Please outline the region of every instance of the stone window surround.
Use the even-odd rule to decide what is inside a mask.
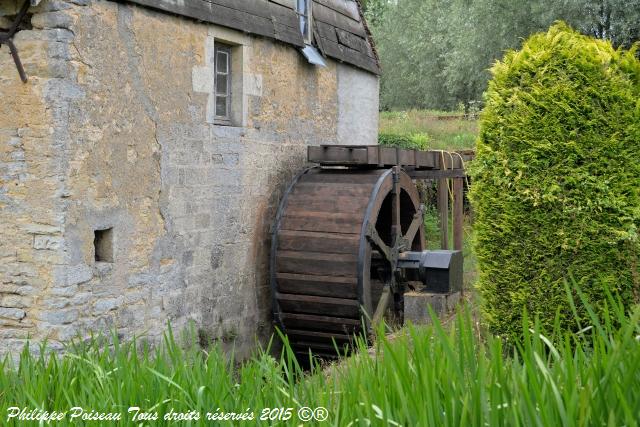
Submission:
[[[207,122],[217,128],[234,128],[243,129],[247,127],[248,119],[248,96],[262,96],[262,76],[250,73],[250,69],[252,50],[252,37],[238,31],[222,27],[210,25],[205,42],[205,66],[195,66],[192,70],[192,80],[194,92],[208,94],[205,117]],[[215,41],[231,46],[231,72],[232,76],[231,87],[230,123],[219,123],[215,118],[215,90],[214,83],[215,67]]]

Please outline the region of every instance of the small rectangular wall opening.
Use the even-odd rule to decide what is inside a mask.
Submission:
[[[94,231],[94,240],[95,262],[106,262],[113,263],[113,231],[112,227],[107,229],[97,230]]]

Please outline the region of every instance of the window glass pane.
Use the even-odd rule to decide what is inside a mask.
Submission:
[[[226,125],[230,119],[231,83],[232,74],[231,65],[231,47],[222,43],[218,44],[216,41],[215,52],[215,68],[214,75],[215,79],[214,86],[214,101],[215,119],[224,121]]]
[[[228,115],[227,112],[227,97],[223,96],[217,96],[216,99],[215,115],[221,117],[225,117]]]
[[[228,95],[228,75],[223,74],[219,74],[217,75],[216,76],[216,94],[224,95]]]
[[[305,15],[306,13],[306,4],[307,0],[297,0],[297,12],[300,14]]]
[[[307,34],[308,13],[307,10],[307,0],[297,0],[297,11],[299,15],[299,20],[300,30],[303,35]]]
[[[218,51],[216,57],[217,64],[216,65],[216,71],[220,73],[227,73],[228,71],[228,56],[227,52],[222,51]]]

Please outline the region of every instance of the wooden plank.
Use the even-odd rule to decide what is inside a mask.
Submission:
[[[334,339],[339,346],[343,343],[348,343],[352,341],[354,337],[348,334],[334,333],[323,332],[317,331],[312,331],[301,329],[288,329],[286,332],[288,336],[292,336],[299,337],[300,340],[307,341],[318,342],[330,344]]]
[[[437,165],[437,160],[436,156],[437,152],[433,151],[426,151],[416,150],[416,168],[435,168]]]
[[[286,7],[295,11],[296,5],[295,0],[268,0],[271,2],[276,3],[282,6]]]
[[[202,0],[116,0],[122,2],[130,2],[162,11],[251,33],[279,40],[296,46],[303,47],[304,43],[301,33],[296,28],[296,17],[295,12],[277,4],[271,3],[263,0],[259,2],[248,0],[235,1],[227,0],[217,0],[213,2]],[[260,16],[247,12],[248,9],[263,16]]]
[[[338,213],[357,212],[364,211],[370,199],[363,197],[354,198],[346,197],[335,197],[332,199],[320,199],[302,194],[297,194],[289,197],[287,201],[287,210],[295,211],[308,210],[319,212],[334,212]]]
[[[319,3],[339,13],[344,16],[359,22],[361,21],[360,12],[356,3],[352,1],[338,0],[314,0],[314,2]]]
[[[323,232],[292,230],[283,229],[278,232],[278,249],[283,250],[308,250],[312,252],[333,253],[353,253],[358,250],[360,236],[356,233],[352,234]]]
[[[358,319],[360,316],[359,302],[356,300],[314,296],[296,295],[281,293],[277,293],[276,298],[281,309],[286,312],[294,313],[324,315],[330,314],[338,317],[342,317],[354,319]]]
[[[314,356],[321,357],[324,359],[331,358],[339,358],[333,343],[322,343],[310,341],[301,341],[293,340],[292,345],[293,349],[303,350],[294,352],[301,357],[309,357],[307,352],[310,348]],[[341,356],[348,353],[349,348],[344,348],[340,345],[337,346]],[[349,347],[345,342],[344,346]]]
[[[319,232],[340,233],[357,234],[362,226],[362,216],[358,214],[339,212],[292,211],[287,210],[283,219],[281,227],[282,230],[317,231]]]
[[[357,259],[355,255],[345,254],[334,254],[318,253],[298,251],[278,251],[276,258],[276,271],[280,273],[288,273],[325,276],[325,275],[351,277],[356,275],[357,269]]]
[[[298,191],[291,192],[289,200],[293,206],[295,204],[309,203],[307,210],[316,210],[320,212],[329,211],[334,211],[339,203],[345,202],[349,203],[353,202],[355,206],[361,206],[369,201],[369,194],[373,188],[375,181],[371,182],[370,184],[364,185],[346,181],[342,183],[338,182],[325,182],[321,180],[309,180],[297,184],[303,186],[295,190]],[[335,197],[330,199],[319,199],[312,193],[328,187],[333,187],[336,192]],[[354,212],[356,208],[350,208],[347,212]],[[317,209],[311,208],[317,205]],[[352,190],[346,192],[343,190]]]
[[[332,354],[312,348],[299,345],[297,349],[294,348],[294,354],[297,359],[300,363],[309,364],[309,351],[311,350],[312,355],[314,359],[322,359],[319,363],[323,363],[327,361],[333,361],[338,360],[345,355],[339,355],[335,354],[335,349]],[[298,344],[292,344],[293,348]]]
[[[441,249],[448,249],[448,215],[449,211],[448,204],[449,199],[448,184],[448,179],[438,179],[437,190],[438,199],[437,202],[437,206],[439,214],[439,222],[441,241]]]
[[[372,189],[367,185],[345,183],[338,185],[330,183],[312,182],[298,182],[291,193],[291,196],[296,195],[303,195],[331,199],[335,197],[355,197],[360,198],[365,197],[369,197]]]
[[[379,146],[377,150],[377,155],[378,155],[376,163],[389,166],[396,165],[397,163],[397,157],[396,155],[398,150],[397,148],[381,147]]]
[[[336,162],[343,163],[367,164],[368,158],[368,152],[366,147],[325,146],[320,147],[312,146],[308,148],[308,160],[311,162],[319,162],[320,160],[324,163]]]
[[[438,163],[438,168],[443,170],[454,169],[463,169],[462,159],[456,154],[451,154],[444,152],[436,151],[437,155]]]
[[[319,35],[324,38],[336,43],[340,42],[339,41],[337,35],[336,28],[333,26],[320,21],[315,21],[314,23]]]
[[[324,276],[302,274],[286,273],[277,273],[276,276],[279,291],[284,293],[295,294],[323,296],[352,299],[357,299],[357,279],[354,272],[353,276],[346,277]]]
[[[352,254],[358,251],[360,238],[358,234],[327,233],[321,232],[314,232],[294,230],[286,230],[284,229],[279,231],[278,238],[278,249],[289,251],[302,251],[307,250],[311,252]]]
[[[364,38],[368,38],[366,32],[362,23],[345,17],[345,16],[317,2],[314,2],[312,14],[315,21],[320,21]]]
[[[369,50],[368,48],[369,44],[366,39],[363,38],[341,29],[335,29],[338,37],[338,42],[350,48],[360,52],[368,56],[373,57],[373,53],[369,54]]]
[[[236,0],[204,0],[211,3],[241,12],[250,14],[255,16],[274,20],[284,25],[295,28],[299,31],[299,22],[296,14],[290,9],[279,4],[270,2],[263,0],[256,1]]]
[[[339,145],[308,146],[308,161],[328,165],[340,165],[349,166],[356,165],[389,166],[400,164],[411,169],[442,169],[443,173],[452,173],[452,175],[442,175],[447,177],[464,176],[462,159],[456,154],[451,155],[438,150],[415,150],[399,149],[392,147],[386,147],[378,145],[359,146]],[[438,174],[425,173],[422,178],[427,179],[431,176],[438,178]],[[463,156],[463,159],[470,159],[474,157],[468,153]],[[398,160],[398,153],[401,158]]]
[[[285,41],[293,39],[297,39],[300,33],[298,28],[293,28],[289,26],[273,20],[274,31],[274,35],[270,37],[280,41]]]
[[[366,54],[353,49],[325,38],[322,38],[321,42],[327,55],[347,63],[354,65],[367,71],[369,71],[375,74],[380,74],[380,67],[376,59]]]
[[[306,216],[288,216],[284,218],[281,226],[282,230],[296,230],[303,231],[337,233],[349,233],[356,234],[360,229],[360,225],[353,223],[348,223],[337,221],[330,221],[314,222],[314,219]]]
[[[324,164],[349,165],[395,165],[399,164],[403,165],[412,166],[416,166],[416,157],[415,150],[400,149],[392,147],[372,146],[321,146],[319,147],[308,147],[308,161]]]
[[[475,151],[473,150],[460,150],[455,152],[460,155],[466,163],[467,162],[472,161],[475,157]]]
[[[414,166],[417,164],[416,161],[415,150],[399,149],[401,150],[397,150],[397,157],[399,157],[399,160],[397,160],[397,164],[402,165],[407,165]]]
[[[461,169],[439,170],[420,170],[410,169],[406,170],[407,174],[413,179],[426,179],[433,180],[437,179],[454,178],[458,178],[466,176],[465,172]]]
[[[360,320],[319,315],[301,314],[282,312],[284,313],[280,313],[280,318],[285,326],[286,328],[301,329],[313,329],[323,331],[328,331],[339,332],[349,334],[355,333],[360,330],[361,324]]]
[[[463,207],[464,187],[464,178],[455,178],[453,181],[453,193],[454,197],[453,216],[453,230],[454,250],[463,250],[463,225],[464,211]]]
[[[338,183],[342,184],[345,183],[356,184],[373,185],[378,179],[382,172],[375,170],[368,170],[346,171],[343,169],[325,169],[320,171],[317,173],[309,173],[304,175],[301,179],[302,182]]]

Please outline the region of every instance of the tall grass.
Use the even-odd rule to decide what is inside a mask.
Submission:
[[[404,135],[409,136],[424,143],[424,149],[462,150],[473,149],[478,131],[477,121],[463,118],[448,118],[442,116],[452,116],[458,113],[427,110],[411,110],[407,111],[380,112],[379,130],[381,134]]]
[[[102,346],[98,340],[73,346],[64,356],[33,356],[26,350],[16,366],[5,361],[0,368],[0,425],[36,425],[7,419],[7,406],[67,411],[67,419],[57,425],[69,425],[69,408],[122,413],[122,420],[116,422],[98,421],[72,424],[84,425],[301,425],[297,412],[300,407],[326,407],[329,417],[325,422],[312,422],[306,425],[365,426],[461,426],[546,426],[637,425],[640,406],[640,309],[627,316],[612,299],[603,319],[593,314],[581,323],[582,333],[575,335],[546,334],[525,320],[523,346],[507,351],[499,338],[484,335],[467,310],[460,313],[452,324],[444,326],[435,321],[431,327],[409,327],[394,341],[381,334],[373,351],[363,351],[330,369],[317,367],[310,374],[302,371],[286,345],[282,357],[276,359],[262,351],[249,361],[239,365],[215,348],[206,353],[193,345],[182,348],[168,332],[164,345],[154,350],[134,342]],[[257,419],[264,408],[293,408],[291,419],[278,421],[206,421],[206,412],[254,413]],[[202,415],[199,421],[170,422],[162,418],[172,410],[180,412],[197,411]],[[133,406],[158,414],[158,420],[135,423],[127,411]]]

